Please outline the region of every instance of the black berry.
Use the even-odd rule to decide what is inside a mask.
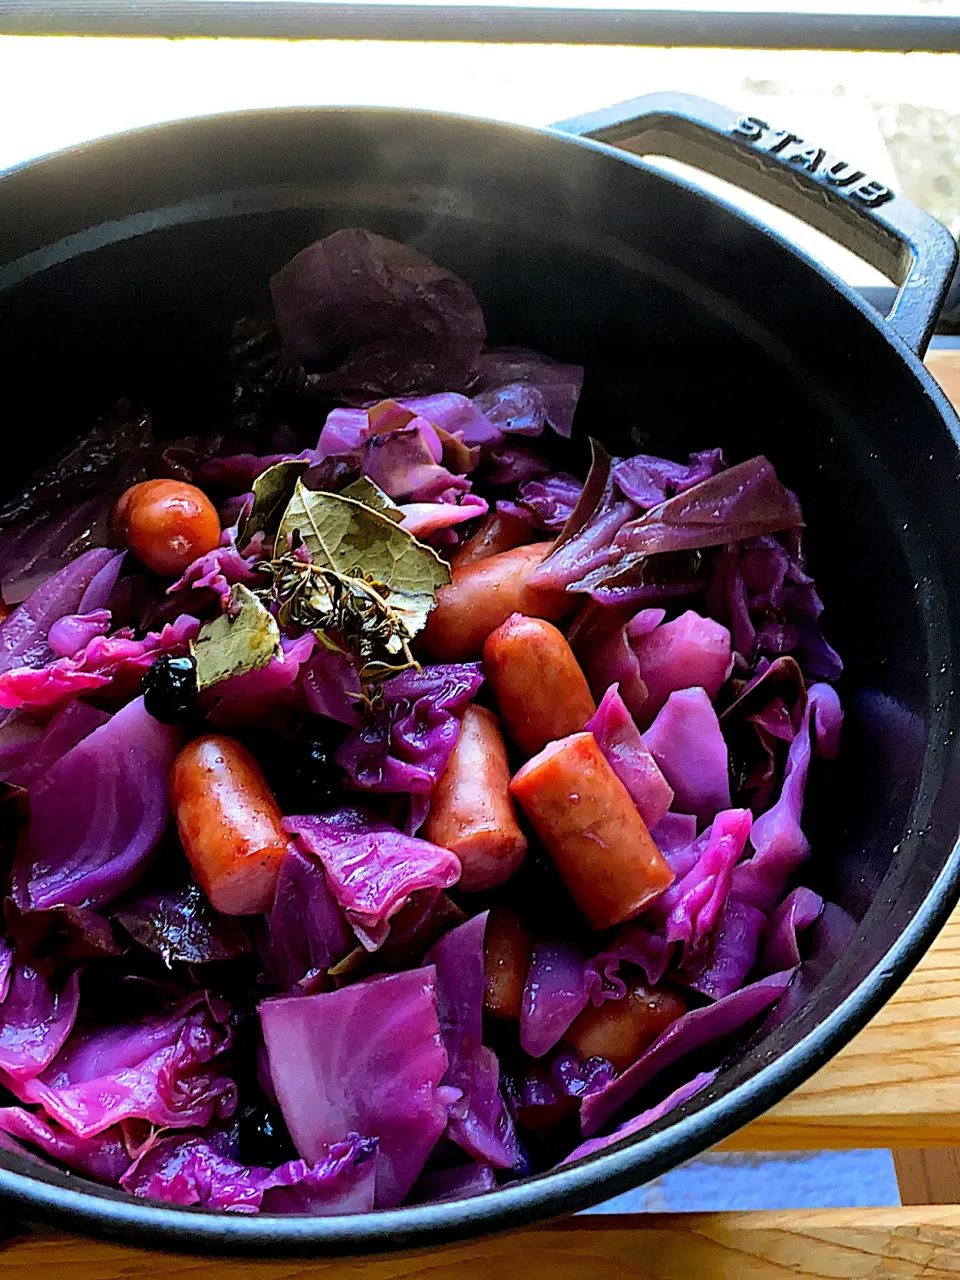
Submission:
[[[311,802],[307,812],[318,812],[335,804],[340,795],[340,772],[334,758],[336,748],[326,740],[307,737],[296,744],[295,775],[299,789],[305,800]]]
[[[165,725],[178,723],[189,717],[196,710],[197,688],[197,678],[196,663],[193,657],[161,654],[145,674],[142,681],[142,690],[146,712]]]
[[[298,1154],[293,1144],[281,1115],[273,1107],[247,1107],[239,1119],[239,1139],[242,1162],[256,1166],[265,1166],[271,1169],[297,1158]]]
[[[320,721],[315,725],[303,726],[291,737],[283,739],[262,756],[262,763],[278,802],[285,813],[307,814],[324,812],[343,802],[342,773],[335,760],[335,753],[344,735],[341,727]]]

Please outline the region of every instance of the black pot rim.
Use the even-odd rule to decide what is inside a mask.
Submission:
[[[921,906],[902,935],[853,992],[803,1040],[718,1099],[612,1148],[489,1194],[468,1199],[339,1217],[239,1216],[193,1208],[168,1208],[108,1191],[75,1189],[0,1167],[0,1196],[30,1220],[175,1251],[249,1256],[344,1255],[429,1247],[570,1214],[659,1174],[715,1144],[781,1100],[851,1040],[904,981],[941,929],[960,897],[960,837]],[[0,175],[0,198],[3,177],[47,164],[67,154],[95,156],[97,149],[120,138],[156,136],[199,121],[354,113],[464,120],[507,132],[533,134],[603,153],[620,162],[651,171],[645,160],[607,145],[552,130],[406,108],[348,106],[262,109],[186,118],[108,136],[19,164]],[[919,359],[859,294],[769,227],[679,177],[656,170],[659,177],[725,209],[764,233],[824,277],[885,340],[916,377],[918,393],[932,401],[949,434],[960,447],[960,422],[941,389]]]

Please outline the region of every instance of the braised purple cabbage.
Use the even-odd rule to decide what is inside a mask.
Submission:
[[[445,265],[365,229],[342,229],[303,249],[270,280],[271,309],[236,326],[230,356],[234,388],[205,433],[156,442],[148,415],[123,404],[0,506],[0,579],[9,613],[0,620],[0,839],[9,869],[0,942],[0,1079],[15,1104],[0,1108],[0,1145],[147,1201],[236,1214],[333,1215],[468,1198],[631,1141],[705,1104],[744,1037],[787,1016],[849,944],[856,922],[804,883],[811,847],[806,802],[843,748],[842,662],[823,632],[824,606],[804,555],[801,505],[765,456],[728,460],[718,447],[676,458],[583,451],[593,425],[581,367],[522,347],[488,347],[484,316],[470,286]],[[527,586],[565,593],[570,609],[553,608],[597,705],[586,726],[674,880],[614,929],[591,929],[538,840],[505,883],[478,894],[462,888],[460,871],[497,844],[483,792],[485,760],[472,769],[470,813],[439,823],[467,707],[504,711],[479,662],[434,662],[425,625],[464,544],[481,526],[545,551]],[[170,785],[180,747],[211,732],[237,740],[252,756],[273,796],[273,874],[255,914],[240,919],[214,910]],[[114,501],[129,484],[166,477],[200,487],[220,513],[220,543],[166,577],[147,570],[110,522]],[[583,1027],[616,1025],[646,1009],[670,1011],[627,1057],[584,1040]],[[614,434],[640,440],[657,428],[640,399]],[[501,968],[512,981],[510,1009],[497,1005]],[[526,762],[506,733],[510,773]],[[213,635],[223,669],[203,667]],[[226,834],[216,856],[237,855]]]

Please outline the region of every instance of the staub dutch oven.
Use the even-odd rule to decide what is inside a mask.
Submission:
[[[811,882],[836,907],[792,990],[753,1040],[733,1053],[714,1085],[660,1124],[598,1155],[474,1199],[336,1219],[236,1217],[140,1202],[12,1152],[0,1151],[0,1192],[12,1214],[173,1248],[255,1254],[345,1252],[423,1246],[577,1210],[661,1173],[724,1137],[781,1098],[835,1053],[891,995],[942,925],[960,890],[960,423],[920,361],[955,265],[955,248],[945,229],[844,160],[788,133],[689,98],[642,99],[557,130],[539,131],[435,114],[351,108],[268,111],[187,121],[111,138],[21,167],[0,177],[0,399],[5,425],[4,492],[120,393],[134,397],[178,435],[204,422],[222,401],[226,345],[233,319],[264,307],[268,276],[305,244],[341,226],[361,226],[409,243],[470,281],[486,313],[493,343],[519,343],[587,366],[578,430],[599,435],[613,453],[648,449],[670,456],[721,444],[734,461],[764,452],[804,504],[810,565],[823,591],[827,637],[845,657],[846,730],[838,767],[824,772],[810,809]],[[668,155],[721,175],[782,205],[870,260],[901,287],[887,319],[780,238],[694,186],[656,170],[641,155]]]

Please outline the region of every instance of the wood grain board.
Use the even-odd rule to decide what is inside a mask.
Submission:
[[[843,1280],[956,1280],[960,1273],[960,1207],[759,1212],[595,1217],[521,1231],[435,1250],[355,1259],[257,1261],[203,1258],[165,1254],[51,1234],[15,1240],[0,1255],[0,1280],[47,1274],[59,1280],[252,1280],[503,1280],[784,1280],[790,1276]]]
[[[899,1149],[892,1151],[902,1204],[907,1205],[928,1205],[933,1204],[960,1205],[960,1147],[928,1149]]]
[[[724,1146],[740,1150],[787,1150],[860,1147],[945,1147],[960,1144],[960,911],[953,916],[904,986],[852,1042],[780,1104],[733,1136]]]
[[[45,1272],[65,1280],[310,1280],[497,1280],[778,1280],[790,1276],[822,1280],[959,1280],[960,1271],[960,1156],[950,1147],[960,1147],[960,909],[905,984],[865,1030],[807,1083],[723,1145],[728,1149],[761,1151],[855,1147],[894,1147],[905,1202],[920,1207],[595,1217],[578,1219],[434,1250],[358,1259],[262,1261],[213,1259],[155,1252],[51,1233],[13,1236],[0,1251],[0,1280],[15,1280]],[[953,400],[960,406],[960,350],[933,352],[927,362]]]

